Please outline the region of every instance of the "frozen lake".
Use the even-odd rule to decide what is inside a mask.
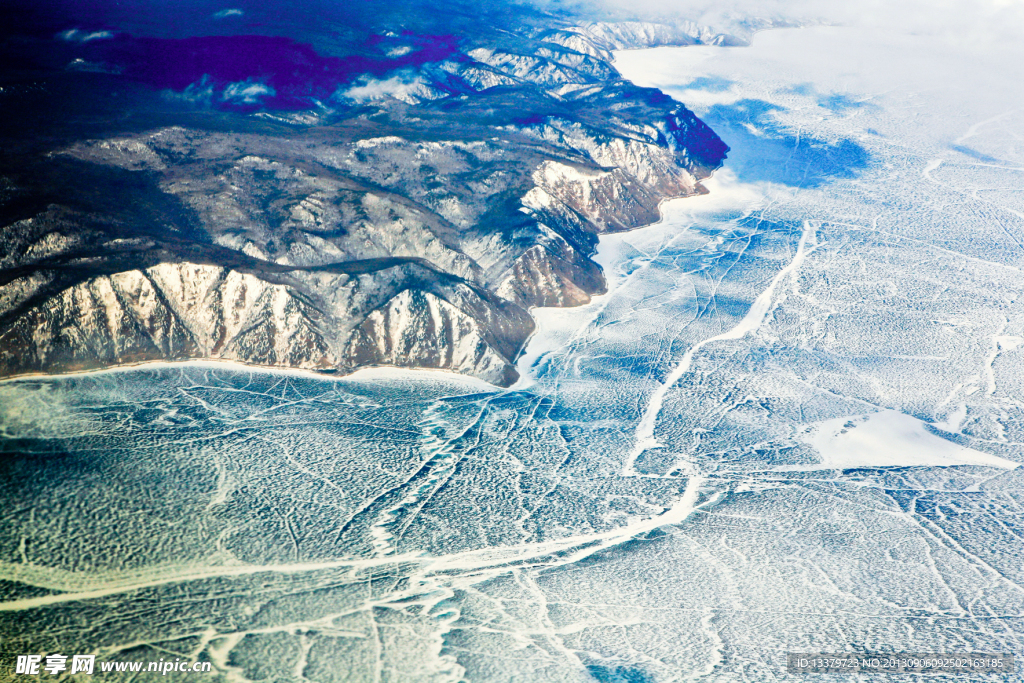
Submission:
[[[785,672],[786,651],[1024,652],[1024,473],[1024,279],[1024,50],[881,30],[819,27],[761,32],[749,48],[693,47],[620,52],[616,64],[631,81],[661,88],[692,107],[733,149],[704,197],[666,202],[661,224],[602,239],[599,254],[610,292],[582,308],[536,311],[540,326],[519,364],[523,379],[511,391],[441,373],[377,371],[341,380],[199,363],[0,383],[5,523],[0,528],[1,627],[18,653],[46,647],[140,659],[171,655],[212,661],[231,680],[388,681],[803,681]]]

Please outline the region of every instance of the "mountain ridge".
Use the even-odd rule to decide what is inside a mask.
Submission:
[[[599,235],[657,222],[662,199],[704,192],[698,181],[719,166],[728,148],[695,115],[660,92],[622,81],[609,60],[614,41],[673,40],[683,44],[719,39],[688,26],[674,33],[631,25],[613,30],[604,24],[598,33],[587,27],[527,30],[497,42],[490,38],[464,45],[462,53],[379,82],[380,98],[355,103],[348,95],[377,87],[369,77],[343,91],[332,110],[237,112],[227,128],[164,126],[140,132],[74,140],[29,159],[19,171],[4,163],[5,214],[21,216],[4,222],[0,270],[0,374],[54,373],[153,360],[223,359],[260,365],[346,373],[367,366],[429,367],[455,371],[506,386],[516,381],[515,359],[534,328],[530,307],[580,305],[605,289],[604,277],[592,257]],[[426,81],[440,73],[461,79],[454,93],[442,94]],[[569,35],[582,52],[544,38]]]

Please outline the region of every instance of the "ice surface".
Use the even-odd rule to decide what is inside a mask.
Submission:
[[[631,79],[664,88],[692,106],[734,148],[706,196],[665,203],[660,224],[602,238],[598,258],[609,279],[609,293],[577,309],[537,310],[538,329],[518,364],[523,380],[509,391],[444,373],[375,370],[337,379],[205,363],[0,382],[4,519],[0,532],[0,629],[9,652],[68,651],[139,660],[173,656],[211,661],[229,681],[515,681],[801,681],[785,672],[785,651],[871,650],[1024,653],[1024,485],[1024,303],[1020,298],[1024,229],[1020,182],[1024,159],[1020,46],[955,45],[942,36],[821,27],[759,32],[752,48],[697,47],[621,52],[616,65]]]

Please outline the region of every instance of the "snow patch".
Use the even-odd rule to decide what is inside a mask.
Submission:
[[[944,439],[927,430],[924,422],[905,414],[890,409],[872,414],[832,419],[809,425],[797,436],[798,440],[813,447],[821,457],[820,465],[800,465],[779,467],[779,471],[796,471],[869,467],[903,467],[910,466],[935,467],[968,465],[1015,469],[1018,465],[1008,460],[959,445]]]

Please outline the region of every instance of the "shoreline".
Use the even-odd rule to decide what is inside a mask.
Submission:
[[[508,390],[524,390],[536,385],[537,377],[529,370],[562,344],[535,348],[531,351],[530,346],[540,343],[540,337],[546,333],[550,337],[562,336],[569,340],[593,320],[594,315],[587,316],[570,331],[556,325],[554,320],[543,318],[566,318],[576,315],[584,316],[595,306],[602,310],[609,297],[617,292],[630,274],[619,272],[613,280],[608,274],[614,264],[611,260],[621,247],[621,243],[659,229],[666,229],[678,222],[678,229],[684,231],[690,228],[695,217],[730,210],[744,210],[744,207],[758,204],[764,197],[756,191],[756,185],[739,182],[728,167],[722,166],[700,182],[711,186],[705,194],[665,198],[659,204],[660,220],[631,230],[601,234],[593,260],[601,267],[609,286],[604,294],[593,296],[589,303],[575,307],[543,307],[530,309],[537,326],[517,358],[515,365],[521,377]],[[605,258],[601,254],[610,247],[614,249]],[[547,322],[547,331],[541,328]]]
[[[608,277],[606,267],[600,262],[599,257],[603,240],[611,237],[631,234],[656,227],[665,223],[666,217],[664,206],[672,202],[708,196],[711,192],[705,187],[704,183],[712,180],[719,167],[711,172],[707,177],[697,181],[697,185],[703,187],[706,191],[688,195],[665,197],[659,200],[657,207],[659,217],[657,221],[636,227],[628,230],[605,233],[598,236],[598,243],[593,253],[588,257],[598,265],[605,281],[606,289],[604,293],[591,295],[590,301],[582,305],[569,307],[561,306],[530,307],[528,311],[535,324],[534,329],[523,343],[513,362],[520,378],[505,390],[518,390],[532,385],[533,383],[521,386],[527,375],[520,367],[520,362],[527,354],[529,346],[540,330],[540,321],[534,311],[576,311],[585,310],[616,291],[617,287],[612,287]]]
[[[715,194],[707,185],[718,185],[721,171],[729,172],[724,165],[711,171],[709,175],[696,182],[706,190],[689,195],[667,196],[659,200],[657,207],[659,217],[657,221],[626,230],[599,234],[597,247],[590,257],[600,267],[605,280],[606,290],[603,294],[593,295],[589,302],[580,306],[562,307],[530,307],[527,311],[534,323],[534,328],[511,363],[520,377],[508,387],[493,384],[472,375],[464,374],[441,368],[376,365],[361,366],[347,373],[283,366],[254,364],[232,359],[204,358],[174,360],[158,359],[119,364],[102,367],[51,373],[33,372],[0,377],[0,386],[20,382],[92,376],[111,373],[207,366],[212,369],[295,375],[309,379],[371,383],[405,379],[416,381],[430,381],[434,379],[447,379],[454,382],[476,384],[480,390],[498,392],[519,391],[534,385],[537,381],[522,369],[521,362],[528,355],[530,346],[541,330],[541,319],[536,312],[574,312],[587,310],[615,292],[618,287],[609,280],[607,267],[599,258],[602,246],[607,246],[609,240],[621,240],[626,236],[663,226],[669,218],[666,212],[666,206],[675,202],[704,200],[713,201],[723,193]],[[421,373],[435,377],[417,376]]]

